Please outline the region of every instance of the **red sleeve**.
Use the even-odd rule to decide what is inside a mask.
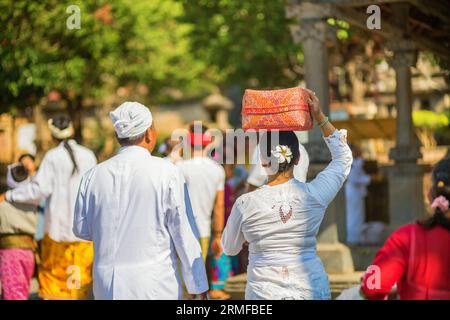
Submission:
[[[393,287],[404,275],[409,255],[409,246],[411,230],[415,225],[406,225],[395,231],[388,239],[382,248],[377,253],[373,261],[371,266],[369,266],[362,280],[361,290],[367,299],[374,300],[378,300],[385,299]]]

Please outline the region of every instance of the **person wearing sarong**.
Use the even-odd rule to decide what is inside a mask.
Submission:
[[[328,278],[322,263],[316,252],[316,237],[326,209],[343,185],[349,173],[352,161],[352,153],[346,141],[346,130],[336,130],[322,112],[317,98],[310,90],[309,104],[313,116],[321,130],[332,157],[331,163],[310,182],[305,183],[294,179],[294,166],[300,162],[299,142],[293,131],[281,131],[278,135],[267,132],[261,141],[267,141],[266,145],[260,145],[261,162],[268,175],[267,184],[238,198],[235,203],[223,233],[222,241],[224,253],[234,256],[240,252],[245,242],[249,242],[249,265],[247,269],[247,281],[245,298],[249,300],[267,300],[330,299],[331,295]]]
[[[267,183],[268,177],[266,172],[262,166],[261,161],[259,143],[255,148],[251,157],[252,165],[249,173],[247,179],[247,191],[249,192],[261,187]],[[309,164],[309,155],[307,151],[304,146],[300,143],[301,131],[294,132],[299,140],[299,147],[300,159],[298,164],[294,165],[293,173],[295,179],[301,182],[306,182],[308,172]],[[248,264],[248,248],[246,245],[239,254],[239,261],[240,259],[239,268],[240,272],[244,272],[247,268]]]
[[[191,157],[177,163],[183,174],[188,188],[195,221],[200,235],[200,241],[203,257],[205,261],[211,248],[212,254],[217,254],[221,250],[220,245],[224,221],[224,195],[225,173],[223,167],[207,155],[208,150],[207,147],[211,144],[212,139],[208,132],[208,127],[201,125],[197,133],[195,123],[190,129],[189,141],[191,149]]]
[[[229,256],[222,252],[220,255],[212,255],[210,261],[210,285],[211,289],[209,292],[210,299],[216,299],[225,300],[230,299],[230,295],[225,292],[225,282],[228,278],[237,274],[239,260],[237,256]],[[233,200],[233,189],[230,180],[233,174],[232,173],[235,166],[231,164],[225,164],[224,168],[228,179],[225,183],[224,193],[225,201],[225,226],[231,211]]]
[[[94,298],[100,300],[151,300],[155,299],[173,300],[182,298],[182,288],[178,265],[178,261],[188,293],[204,299],[209,288],[198,239],[195,235],[189,220],[190,213],[189,197],[183,176],[179,169],[169,161],[152,155],[157,136],[151,112],[146,106],[136,102],[125,102],[110,114],[121,148],[115,156],[96,166],[84,175],[77,197],[73,227],[74,233],[81,238],[94,241]]]
[[[71,139],[74,133],[73,127],[69,117],[61,115],[48,120],[49,128],[53,138],[60,144],[46,153],[36,174],[28,184],[8,191],[5,196],[8,202],[39,204],[41,200],[46,200],[45,215],[45,234],[41,244],[41,262],[38,275],[40,297],[44,299],[87,299],[91,289],[92,281],[93,248],[91,243],[85,241],[75,236],[72,229],[75,201],[82,175],[96,164],[96,157],[92,151],[78,144],[75,140]]]
[[[225,208],[224,222],[225,226],[231,211],[231,209],[236,198],[245,192],[246,188],[246,182],[248,174],[245,166],[240,163],[237,137],[234,137],[233,143],[229,143],[226,137],[222,142],[224,152],[222,156],[224,162],[223,166],[226,179],[224,189],[224,210]],[[210,284],[211,288],[209,295],[210,299],[227,300],[232,297],[225,291],[225,282],[231,277],[239,273],[239,264],[240,260],[238,256],[229,256],[221,251],[220,255],[214,254],[210,256],[209,263]]]

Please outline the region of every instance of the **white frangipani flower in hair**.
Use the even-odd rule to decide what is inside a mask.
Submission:
[[[291,162],[292,158],[293,155],[291,150],[288,146],[284,145],[279,145],[275,147],[275,150],[271,150],[272,155],[276,158],[279,164],[284,163],[286,160],[289,164]]]

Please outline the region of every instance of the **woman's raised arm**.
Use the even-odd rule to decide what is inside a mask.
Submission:
[[[346,130],[337,130],[323,113],[320,107],[319,101],[313,92],[308,90],[310,94],[310,104],[313,117],[319,126],[324,136],[324,139],[332,155],[332,162],[321,172],[317,176],[314,180],[307,184],[308,188],[321,205],[326,207],[334,198],[342,186],[350,171],[351,165],[353,160],[351,151],[347,143]]]
[[[319,125],[324,137],[327,137],[333,134],[336,129],[328,119],[323,113],[321,107],[320,108],[320,103],[314,92],[310,90],[306,89],[310,95],[309,103],[311,108],[312,115],[317,124]]]

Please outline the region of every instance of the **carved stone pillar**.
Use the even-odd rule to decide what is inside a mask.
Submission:
[[[332,31],[328,25],[327,19],[331,14],[331,6],[304,1],[291,1],[287,9],[288,16],[297,19],[298,23],[290,28],[295,42],[302,42],[303,49],[306,86],[315,92],[320,101],[324,113],[329,115],[329,106],[330,102],[329,91],[327,40],[330,36]],[[345,215],[345,199],[344,192],[342,189],[327,209],[319,232],[317,249],[320,256],[328,273],[339,274],[353,272],[353,263],[350,250],[338,241],[338,235],[336,219],[336,215]],[[330,155],[323,139],[320,130],[317,126],[308,133],[308,142],[305,146],[309,154],[311,164],[308,174],[308,179],[314,178],[325,166],[330,160]]]
[[[329,16],[329,11],[327,6],[302,1],[290,8],[292,13],[298,21],[298,24],[291,27],[291,31],[295,42],[302,43],[304,56],[305,79],[307,87],[315,92],[321,103],[321,106],[325,114],[329,114],[329,105],[330,101],[329,94],[328,61],[328,54],[326,44],[327,39],[330,35],[330,29],[326,21]],[[319,128],[316,127],[308,133],[308,142],[306,146],[312,163],[325,163],[329,161],[330,157],[325,145]]]
[[[395,165],[386,169],[389,179],[389,199],[390,221],[390,229],[393,230],[400,226],[411,222],[422,216],[424,212],[423,187],[423,168],[417,164],[417,160],[421,157],[418,140],[414,132],[414,128],[412,118],[412,98],[411,67],[415,65],[417,56],[417,49],[412,41],[405,39],[397,39],[388,43],[387,47],[390,52],[389,64],[394,68],[396,75],[396,105],[397,109],[396,130],[396,146],[390,150],[389,157],[395,161]]]
[[[390,150],[389,157],[397,163],[415,163],[421,156],[414,131],[412,119],[412,96],[411,73],[411,67],[416,64],[417,52],[413,42],[411,41],[402,39],[402,40],[391,41],[388,45],[388,49],[393,53],[389,61],[390,65],[394,68],[396,76],[396,94],[397,118],[396,147]]]

